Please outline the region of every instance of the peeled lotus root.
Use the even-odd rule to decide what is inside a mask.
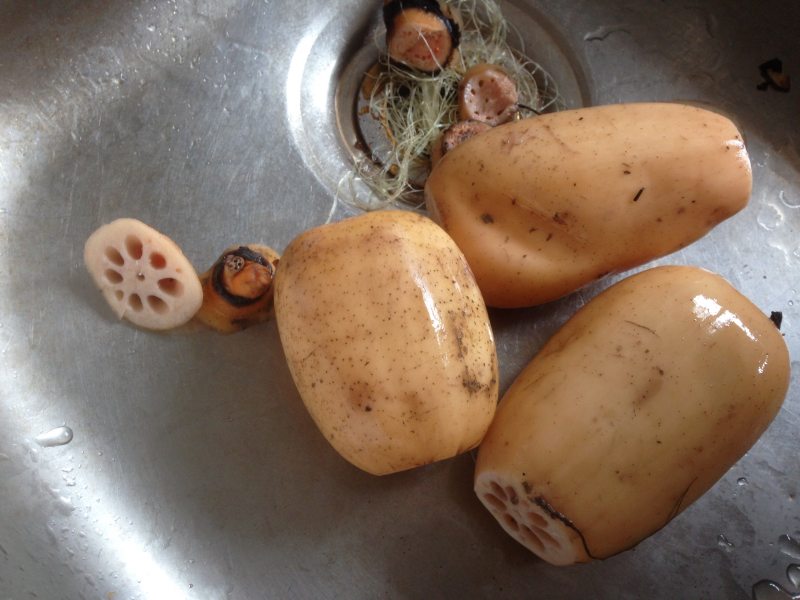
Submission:
[[[84,261],[89,272],[116,315],[144,329],[163,330],[181,326],[190,320],[201,306],[203,297],[200,281],[193,267],[173,241],[140,221],[123,217],[99,228],[88,238],[84,250]]]

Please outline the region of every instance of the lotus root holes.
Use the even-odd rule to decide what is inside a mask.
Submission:
[[[128,303],[131,309],[136,312],[140,312],[143,308],[143,304],[141,299],[139,295],[134,293],[130,295],[128,299]]]
[[[545,549],[545,545],[534,530],[529,527],[525,526],[521,530],[523,541],[533,547],[537,552],[542,553]]]
[[[512,505],[517,505],[519,502],[519,498],[515,489],[511,486],[506,486],[505,490],[508,498]]]
[[[159,314],[165,314],[168,310],[168,306],[166,302],[161,298],[157,296],[153,295],[147,295],[147,303],[151,310]]]
[[[143,243],[137,236],[133,235],[128,235],[125,239],[125,247],[128,254],[132,259],[137,260],[141,259],[143,252]]]
[[[177,297],[181,295],[183,291],[182,285],[177,279],[173,278],[163,278],[158,280],[158,285],[159,289],[170,296]]]
[[[512,514],[508,513],[505,513],[503,518],[507,526],[514,531],[519,531],[519,524]]]
[[[152,252],[149,257],[149,262],[152,268],[159,270],[166,268],[166,259],[162,254],[157,252]]]
[[[503,489],[500,485],[493,481],[491,484],[492,493],[499,498],[504,501],[508,501],[508,497]]]
[[[105,272],[105,276],[107,281],[112,284],[117,284],[122,282],[123,278],[121,274],[116,271],[112,269],[107,269]]]
[[[110,246],[105,249],[105,255],[108,260],[112,263],[118,266],[124,265],[124,259],[120,253],[116,248]]]
[[[547,520],[542,516],[538,513],[532,511],[528,513],[528,518],[534,526],[541,528],[545,528],[547,525]]]
[[[121,302],[124,297],[124,294],[122,290],[116,290],[114,294],[117,300]]]
[[[490,493],[484,494],[484,499],[493,507],[497,510],[501,511],[505,509],[505,504],[500,498]]]
[[[558,548],[560,545],[558,541],[543,528],[534,527],[533,528],[543,542],[548,545]]]
[[[561,543],[548,529],[552,525],[552,521],[530,501],[531,485],[524,483],[525,494],[520,495],[515,486],[503,481],[488,481],[488,489],[484,490],[481,496],[484,503],[492,512],[505,529],[532,551],[540,555],[561,548]]]
[[[226,256],[224,260],[226,269],[231,272],[236,273],[240,271],[245,266],[246,262],[244,258],[236,255],[231,254]]]

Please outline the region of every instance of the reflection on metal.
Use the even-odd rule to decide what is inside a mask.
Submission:
[[[736,596],[775,571],[774,532],[800,532],[797,502],[800,397],[797,372],[784,409],[761,441],[708,495],[636,550],[574,572],[559,571],[534,559],[490,521],[472,493],[472,461],[468,455],[388,478],[367,477],[339,458],[317,431],[294,389],[273,322],[225,338],[209,332],[161,335],[136,330],[110,316],[82,264],[83,242],[96,227],[117,217],[132,216],[170,233],[196,268],[211,264],[220,249],[241,243],[264,243],[280,251],[302,230],[355,212],[335,199],[351,165],[352,92],[380,21],[379,2],[198,0],[61,3],[12,0],[0,5],[0,533],[0,596],[45,598],[492,597],[502,593],[511,597],[613,597],[622,588],[633,597]],[[691,99],[712,104],[734,117],[746,133],[756,181],[750,207],[697,243],[658,262],[700,265],[722,274],[766,312],[782,311],[785,336],[795,360],[800,354],[800,245],[800,162],[795,95],[756,91],[759,64],[779,50],[786,69],[800,62],[794,23],[800,22],[800,3],[767,0],[744,19],[724,1],[681,3],[509,0],[502,4],[531,54],[555,76],[572,106],[626,101]],[[616,276],[542,308],[492,312],[503,390],[560,324]],[[64,422],[76,431],[69,444],[42,447],[32,439]],[[736,544],[720,563],[713,538],[722,531]],[[602,31],[599,27],[624,22],[627,33]]]

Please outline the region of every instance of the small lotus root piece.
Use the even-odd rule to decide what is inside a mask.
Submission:
[[[493,126],[505,123],[513,119],[518,109],[518,93],[516,84],[506,72],[500,66],[489,64],[478,64],[469,69],[464,75],[459,87],[458,113],[459,119],[481,121]]]
[[[491,129],[490,125],[481,121],[459,121],[449,127],[432,142],[430,155],[431,159],[431,168],[433,168],[446,153],[452,150],[457,146],[478,134]]]
[[[203,304],[195,316],[198,321],[222,333],[233,333],[269,319],[273,316],[273,277],[280,258],[278,254],[270,247],[258,244],[250,244],[230,247],[220,256],[210,269],[200,276],[204,294]]]
[[[144,328],[156,330],[165,330],[183,325],[191,319],[202,304],[203,294],[199,279],[193,267],[173,241],[147,225],[135,219],[122,218],[100,227],[87,239],[84,250],[84,261],[89,272],[116,315]]]

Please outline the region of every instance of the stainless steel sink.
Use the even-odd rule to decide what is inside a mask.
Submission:
[[[505,4],[535,57],[554,74],[570,106],[644,100],[682,100],[708,103],[732,116],[744,130],[753,162],[755,186],[749,207],[696,244],[659,262],[701,265],[721,273],[765,311],[783,311],[783,330],[794,359],[791,391],[778,418],[754,448],[701,500],[637,548],[601,563],[558,569],[539,561],[502,532],[471,491],[473,459],[469,454],[410,472],[378,479],[359,472],[337,456],[317,431],[293,387],[273,322],[236,335],[146,333],[116,321],[81,264],[84,240],[98,225],[124,215],[139,218],[171,236],[200,271],[208,267],[225,246],[258,241],[281,249],[303,229],[357,212],[335,198],[350,168],[347,88],[379,21],[379,1],[215,0],[40,2],[9,0],[0,7],[0,598],[374,598],[378,597],[641,598],[748,598],[753,584],[765,577],[790,590],[784,569],[800,557],[789,536],[800,536],[800,396],[797,372],[800,353],[800,91],[759,90],[759,64],[776,56],[800,83],[800,4],[793,2],[673,2],[513,0]],[[492,312],[500,353],[503,390],[560,324],[610,280],[542,308]]]

